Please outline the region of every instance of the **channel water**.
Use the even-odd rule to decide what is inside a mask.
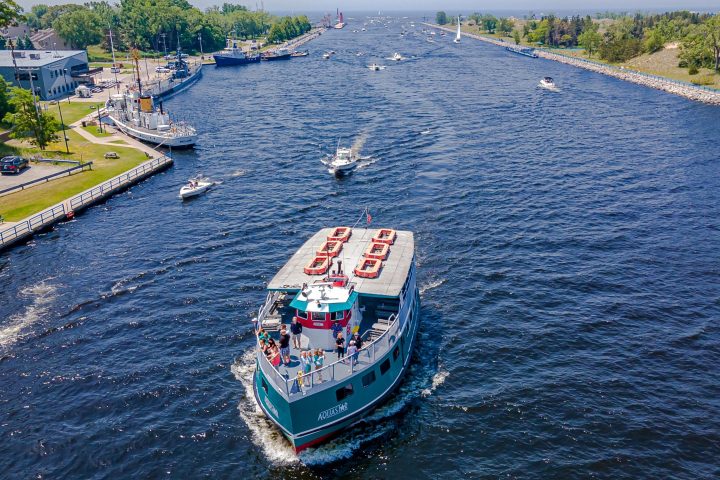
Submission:
[[[553,62],[519,56],[465,37],[459,45],[438,34],[432,40],[400,18],[358,33],[359,24],[327,32],[307,45],[310,57],[231,68],[206,68],[201,81],[164,105],[199,128],[200,142],[195,151],[173,153],[176,165],[18,247],[0,254],[0,470],[4,478],[409,478],[711,478],[720,474],[720,148],[717,141],[720,109]],[[329,444],[296,457],[281,436],[258,412],[249,390],[254,340],[251,319],[265,296],[265,284],[309,235],[321,227],[352,224],[367,206],[373,225],[415,231],[422,303],[420,337],[411,371],[396,396],[361,425]],[[369,161],[349,178],[336,181],[319,161],[338,144],[357,144]],[[222,182],[207,194],[187,203],[177,199],[179,187],[197,172]],[[543,76],[555,78],[558,93],[536,88]],[[388,65],[384,71],[369,71],[372,62]],[[397,50],[406,60],[386,61]],[[338,52],[327,61],[321,53],[332,49]]]

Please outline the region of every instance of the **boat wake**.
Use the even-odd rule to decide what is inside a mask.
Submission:
[[[428,283],[420,286],[419,291],[419,292],[421,296],[426,292],[433,289],[438,287],[445,283],[446,279],[438,279],[440,280],[435,280]]]
[[[28,329],[33,325],[44,318],[48,311],[50,306],[56,297],[57,287],[46,282],[45,280],[35,285],[24,288],[20,292],[21,296],[31,299],[31,302],[22,313],[15,314],[9,317],[5,325],[0,326],[0,348],[4,349],[14,344],[25,336]]]

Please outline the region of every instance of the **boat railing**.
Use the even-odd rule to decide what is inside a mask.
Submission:
[[[259,364],[262,370],[274,383],[280,387],[280,392],[287,398],[320,387],[327,388],[375,364],[377,358],[390,351],[399,336],[398,332],[401,327],[401,323],[397,314],[392,314],[387,321],[389,325],[386,331],[377,338],[358,351],[357,358],[353,359],[348,356],[337,360],[319,369],[291,378],[279,371],[262,352],[258,351]],[[259,340],[256,346],[259,350]],[[266,302],[267,306],[273,302]]]

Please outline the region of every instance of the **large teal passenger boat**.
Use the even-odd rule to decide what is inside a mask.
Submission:
[[[301,247],[268,284],[268,296],[256,320],[256,330],[262,329],[276,340],[282,324],[289,325],[294,319],[302,325],[300,350],[291,345],[290,362],[286,365],[278,364],[278,358],[263,352],[259,343],[253,384],[255,397],[262,411],[284,434],[297,452],[324,442],[360,420],[392,395],[408,369],[419,323],[419,293],[417,288],[413,233],[406,231],[337,227],[320,230]],[[335,351],[337,332],[342,332],[346,340],[358,333],[363,345],[354,356],[339,358]],[[309,372],[302,367],[301,352],[324,351],[325,361],[321,368],[313,363]],[[343,269],[343,265],[349,265],[347,274]]]

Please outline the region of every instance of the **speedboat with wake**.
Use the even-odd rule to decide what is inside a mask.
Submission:
[[[557,87],[554,81],[551,77],[544,77],[540,82],[538,86],[545,89],[555,91],[557,90]]]
[[[368,65],[367,69],[368,68],[373,71],[385,70],[386,66],[373,63],[374,64]]]
[[[420,299],[417,284],[413,232],[387,228],[373,229],[341,226],[321,229],[302,245],[267,285],[268,294],[253,323],[257,335],[255,367],[252,383],[253,394],[261,411],[283,434],[296,452],[321,444],[356,424],[391,397],[409,368],[419,323]],[[300,349],[291,344],[287,363],[282,362],[277,352],[267,346],[268,337],[277,343],[286,325],[294,321],[302,325]],[[347,357],[337,358],[334,353],[338,338],[344,338],[348,349]],[[342,264],[355,266],[346,274]]]
[[[184,200],[193,197],[203,194],[213,186],[216,183],[205,177],[197,177],[189,180],[187,184],[181,187],[179,194],[180,198]]]
[[[328,166],[330,173],[337,177],[342,177],[350,174],[358,167],[359,160],[358,156],[353,152],[351,148],[346,148],[338,146],[336,150],[336,154],[327,161],[323,162]]]
[[[400,61],[404,59],[404,57],[402,57],[400,53],[396,52],[391,56],[393,57],[389,57],[389,60],[398,61]]]

